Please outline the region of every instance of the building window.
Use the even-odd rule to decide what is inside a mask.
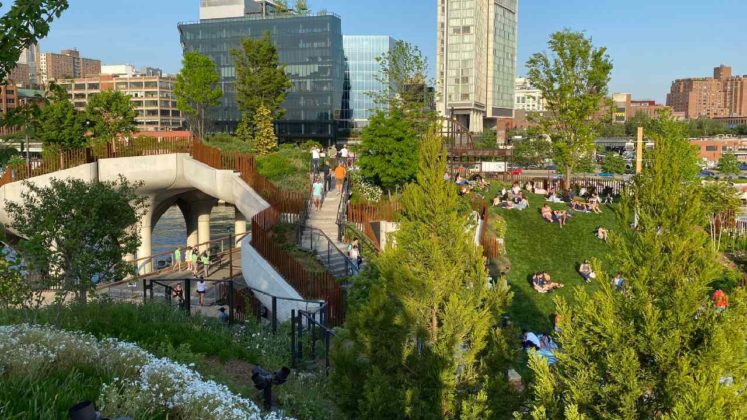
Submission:
[[[706,146],[705,149],[710,152],[714,152],[718,150],[717,146]]]

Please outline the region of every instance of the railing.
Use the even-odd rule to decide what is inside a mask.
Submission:
[[[343,243],[347,221],[347,210],[349,202],[351,185],[351,181],[349,172],[347,172],[343,182],[340,201],[338,207],[336,221],[338,228],[338,241]]]
[[[378,204],[349,204],[347,210],[347,220],[355,225],[375,247],[377,252],[381,251],[381,245],[378,237],[374,231],[371,223],[375,221],[391,221],[395,220],[395,215],[402,211],[400,202],[386,202]]]
[[[315,252],[317,257],[332,275],[338,278],[342,278],[357,275],[359,271],[357,263],[352,261],[343,251],[339,249],[331,239],[322,230],[306,226],[300,227],[300,234],[298,244],[299,248]],[[335,263],[340,261],[345,265],[339,268],[335,268]]]
[[[329,357],[331,345],[331,338],[335,336],[334,331],[328,328],[323,318],[318,319],[322,311],[316,313],[302,310],[297,311],[293,310],[291,320],[291,367],[296,369],[299,363],[304,357],[304,329],[309,336],[308,345],[308,353],[312,362],[316,362],[317,341],[321,340],[324,347],[325,373],[329,375],[330,361]],[[304,321],[306,321],[306,328],[304,328]]]
[[[297,261],[285,250],[276,243],[272,236],[272,228],[280,222],[280,214],[275,208],[269,208],[252,217],[252,245],[283,277],[300,295],[307,299],[321,299],[326,300],[329,306],[329,319],[331,325],[340,325],[344,320],[343,291],[332,274],[327,271],[312,271],[301,263]]]
[[[591,176],[573,176],[570,185],[589,188],[590,187],[596,188],[600,196],[606,188],[614,194],[620,194],[628,183],[624,180],[605,177]],[[553,189],[557,191],[562,190],[563,178],[551,176],[515,175],[504,173],[497,178],[505,182],[525,184],[530,182],[534,182],[546,190]]]

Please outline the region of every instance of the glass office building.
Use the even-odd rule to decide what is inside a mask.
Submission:
[[[197,51],[212,58],[219,70],[224,96],[220,105],[210,110],[208,116],[214,131],[233,132],[241,118],[236,100],[235,79],[235,68],[230,51],[239,48],[244,38],[260,38],[265,32],[269,32],[278,51],[280,62],[286,65],[286,73],[293,84],[282,106],[286,111],[284,116],[276,125],[278,137],[284,141],[313,139],[326,143],[334,142],[337,131],[337,123],[343,114],[342,105],[345,69],[340,17],[327,13],[314,16],[282,15],[254,15],[229,18],[205,19],[195,23],[184,23],[179,25],[181,41],[184,51]]]
[[[360,129],[366,126],[370,118],[376,110],[380,109],[382,105],[377,105],[371,96],[371,92],[383,92],[389,89],[387,84],[377,80],[381,69],[376,59],[394,49],[395,40],[388,36],[352,36],[344,35],[343,43],[347,67],[346,85],[350,88],[346,92],[347,111],[343,117],[348,128],[355,129]]]

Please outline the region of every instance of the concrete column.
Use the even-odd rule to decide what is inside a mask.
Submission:
[[[210,231],[210,215],[216,200],[205,200],[193,203],[193,213],[195,213],[197,221],[197,234],[199,245],[199,252],[201,253],[208,249],[209,245],[205,244],[211,240]]]
[[[150,258],[152,255],[152,214],[150,209],[142,216],[140,230],[139,234],[141,243],[137,251],[138,271],[141,275],[151,273],[153,270],[153,265],[152,260],[142,260],[145,258]]]
[[[177,204],[185,220],[186,234],[186,245],[193,248],[196,247],[199,242],[197,227],[197,213],[195,212],[192,204],[185,201],[179,201]]]
[[[235,209],[234,234],[236,239],[235,240],[235,247],[241,247],[241,241],[240,236],[246,233],[247,226],[247,222],[243,214],[236,208]]]

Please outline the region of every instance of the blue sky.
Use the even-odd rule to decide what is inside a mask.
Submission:
[[[595,44],[606,46],[615,64],[611,91],[630,92],[637,98],[651,98],[663,101],[673,78],[710,75],[713,67],[721,63],[733,66],[735,74],[747,74],[747,33],[743,27],[747,9],[747,0],[520,0],[518,74],[524,74],[524,63],[531,54],[544,49],[549,33],[566,28],[584,31],[593,38]],[[156,66],[170,72],[178,72],[181,52],[176,24],[181,21],[198,20],[199,0],[70,0],[71,6],[53,25],[49,37],[41,42],[43,52],[75,47],[86,57],[99,58],[108,64],[129,63],[139,66]],[[383,34],[406,40],[419,46],[429,58],[431,68],[435,67],[436,21],[436,0],[308,0],[313,10],[326,9],[340,15],[343,20],[343,31],[348,34]]]

